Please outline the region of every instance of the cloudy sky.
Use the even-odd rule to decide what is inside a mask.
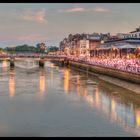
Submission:
[[[61,3],[57,4],[49,3],[34,3],[36,4],[30,3],[19,3],[21,4],[15,3],[0,3],[0,47],[4,47],[9,46],[20,44],[25,44],[25,43],[33,45],[39,42],[44,42],[48,45],[58,45],[61,40],[69,34],[80,33],[94,33],[92,32],[106,33],[110,32],[111,34],[122,33],[126,33],[132,31],[136,28],[140,26],[140,20],[139,16],[140,10],[140,3],[123,3],[117,3],[113,4],[105,3],[98,4],[94,3],[76,3],[71,4],[65,3],[66,4]]]

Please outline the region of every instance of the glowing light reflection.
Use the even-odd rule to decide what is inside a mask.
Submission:
[[[10,70],[9,84],[9,95],[11,98],[14,97],[15,91],[15,83],[14,74],[14,70]]]
[[[69,69],[65,68],[67,69],[64,69],[64,89],[65,93],[68,93],[69,87],[69,76],[70,74]]]
[[[39,84],[40,92],[40,96],[43,96],[45,91],[45,76],[44,69],[41,69],[39,79]]]

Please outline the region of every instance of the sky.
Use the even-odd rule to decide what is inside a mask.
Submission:
[[[44,42],[48,46],[53,45],[59,46],[59,42],[65,37],[66,37],[70,34],[81,33],[92,33],[96,32],[101,33],[106,33],[110,32],[113,36],[117,33],[127,33],[134,30],[140,26],[140,20],[139,16],[140,10],[140,3],[114,3],[116,4],[110,3],[18,3],[0,3],[0,47],[4,47],[11,46],[26,44],[32,45],[36,45],[37,43]]]

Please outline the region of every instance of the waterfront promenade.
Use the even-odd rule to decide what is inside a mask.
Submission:
[[[112,59],[108,58],[110,59],[103,59],[99,58],[87,59],[75,57],[66,57],[70,60],[77,61],[75,62],[80,62],[93,65],[101,66],[107,68],[112,68],[114,69],[123,71],[128,72],[134,73],[136,74],[140,74],[140,59],[122,59],[118,58]]]
[[[25,58],[27,59],[32,58],[30,59],[35,58],[33,59],[38,58],[36,59],[41,58],[42,58],[46,60],[46,59],[50,58],[51,59],[57,58],[57,59],[61,58],[73,61],[80,62],[86,64],[94,65],[103,67],[108,68],[110,68],[122,71],[127,72],[138,74],[140,74],[140,60],[139,58],[131,59],[113,58],[115,59],[111,58],[106,59],[98,58],[92,58],[80,57],[74,56],[58,55],[52,55],[37,53],[26,53],[28,54],[24,53],[15,53],[13,54],[0,54],[0,59],[3,60],[5,58],[12,58],[19,59],[19,60],[23,58],[23,59]]]
[[[89,74],[94,76],[95,75],[100,79],[109,83],[113,83],[115,85],[119,86],[134,92],[138,94],[140,94],[140,85],[139,87],[140,81],[140,60],[138,59],[94,59],[90,60],[74,58],[75,57],[71,58],[69,56],[70,66],[77,68],[81,71],[83,71]]]

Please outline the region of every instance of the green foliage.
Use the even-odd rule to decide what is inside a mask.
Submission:
[[[37,53],[35,52],[40,53],[44,53],[46,48],[45,44],[43,43],[39,43],[35,46],[37,47],[29,45],[26,44],[20,45],[19,45],[15,47],[7,47],[6,46],[5,51],[10,52],[30,52]]]
[[[45,43],[40,43],[36,44],[36,46],[26,45],[28,44],[19,45],[15,47],[6,47],[4,50],[8,52],[13,52],[11,53],[16,52],[24,52],[22,53],[26,52],[41,53],[45,53],[46,51],[44,50],[47,50],[47,52],[55,52],[59,50],[60,49],[56,46],[51,46],[47,47],[46,48]]]
[[[59,50],[59,48],[55,46],[50,46],[47,48],[47,52],[55,52]]]
[[[40,53],[44,53],[46,49],[45,43],[38,43],[36,46],[36,52]]]
[[[22,45],[19,45],[15,47],[6,47],[5,50],[9,52],[35,52],[36,50],[37,49],[33,46],[30,46],[26,44]]]
[[[3,51],[5,49],[1,48],[0,47],[0,51]]]

